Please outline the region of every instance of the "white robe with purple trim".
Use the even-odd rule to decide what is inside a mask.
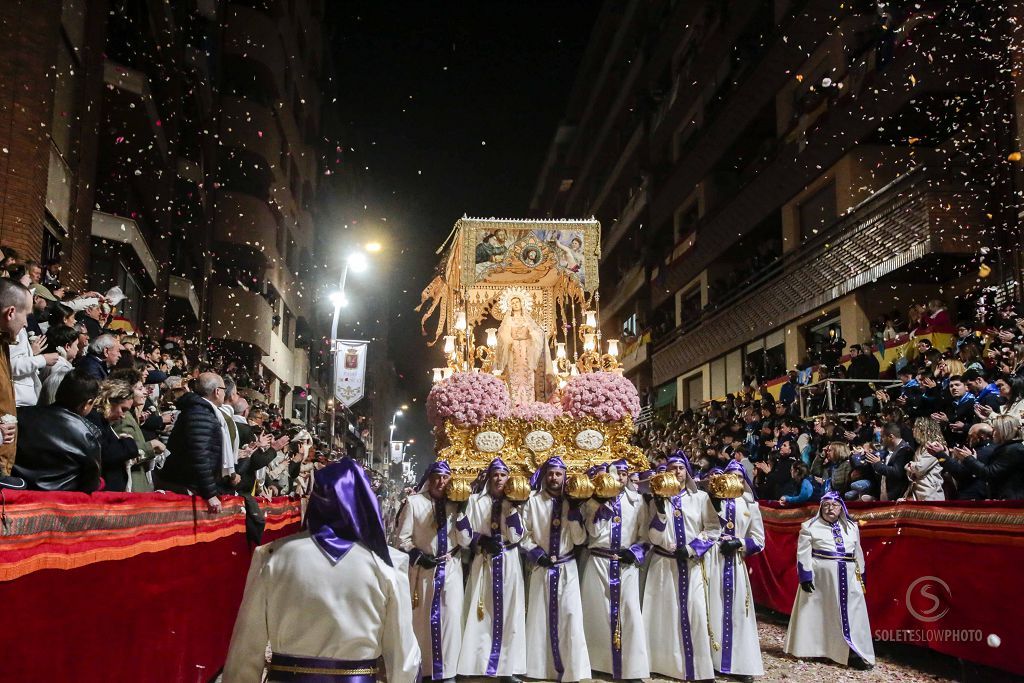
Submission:
[[[505,544],[519,544],[524,534],[523,516],[519,509],[507,501],[496,501],[489,495],[485,494],[471,498],[464,515],[460,515],[457,522],[460,544],[469,551],[476,551],[471,562],[465,594],[463,639],[457,673],[462,676],[508,676],[526,674],[526,599],[522,563],[518,547],[513,547],[494,558],[477,545],[480,537],[498,535]],[[500,563],[501,593],[494,591],[496,563]],[[495,638],[497,608],[501,611],[500,636]],[[497,522],[492,521],[495,507],[498,515]],[[500,602],[495,602],[495,595],[500,595]]]
[[[413,625],[422,655],[422,676],[437,679],[451,678],[456,675],[462,640],[463,595],[462,560],[451,556],[451,551],[459,548],[456,526],[457,506],[453,503],[445,503],[444,535],[447,559],[444,563],[444,579],[438,604],[440,619],[439,633],[431,633],[431,613],[434,606],[434,592],[435,577],[442,566],[431,568],[421,567],[415,563],[416,557],[423,552],[438,556],[439,529],[435,517],[435,502],[427,492],[410,495],[398,516],[398,541],[400,549],[410,554],[409,574],[413,608]],[[435,671],[434,664],[439,659],[441,670]]]
[[[586,534],[579,509],[570,511],[568,499],[562,501],[557,525],[553,526],[554,500],[544,490],[531,495],[524,508],[525,535],[521,543],[521,548],[531,567],[527,616],[527,677],[547,680],[578,681],[591,678],[591,670],[584,630],[579,577],[575,560],[571,559],[557,566],[557,578],[553,570],[537,565],[536,558],[541,555],[564,557],[571,556],[576,545],[585,544]],[[563,671],[560,676],[556,669],[550,619],[551,597],[550,588],[554,577],[557,590],[557,649]],[[559,547],[554,549],[551,545],[552,529],[559,529]]]
[[[612,632],[612,561],[600,555],[600,551],[630,547],[642,564],[644,557],[642,545],[646,541],[647,515],[643,498],[633,491],[625,490],[618,496],[619,514],[612,513],[614,501],[601,504],[592,499],[584,507],[584,515],[589,538],[588,547],[590,551],[582,581],[584,625],[592,669],[623,679],[646,678],[650,676],[648,653],[640,600],[640,565],[617,562],[619,572],[618,627]],[[620,527],[618,543],[613,542],[614,526]]]
[[[682,680],[714,679],[712,649],[708,626],[708,587],[704,579],[703,556],[714,544],[719,532],[719,520],[707,494],[701,491],[684,492],[667,501],[665,512],[659,512],[653,500],[648,506],[649,519],[648,539],[653,546],[674,554],[679,544],[674,523],[678,514],[684,527],[688,558],[684,585],[680,585],[680,569],[678,560],[652,551],[643,603],[643,618],[647,639],[651,672]],[[680,620],[681,614],[685,615],[685,623]]]
[[[391,549],[392,567],[358,542],[336,563],[331,562],[311,538],[307,530],[256,548],[253,556],[241,605],[238,613],[223,674],[223,683],[250,683],[260,681],[265,668],[267,644],[277,654],[354,661],[373,661],[382,656],[388,681],[395,683],[418,683],[420,653],[411,625],[406,554]]]
[[[704,555],[708,575],[712,634],[718,649],[711,649],[716,672],[739,675],[763,675],[763,664],[759,641],[754,600],[744,557],[763,551],[765,540],[763,522],[758,504],[746,496],[734,499],[723,499],[718,513],[721,537],[731,536],[742,541],[744,545],[732,555],[724,554],[718,543]]]
[[[847,664],[851,647],[866,661],[873,664],[875,660],[872,638],[863,588],[857,577],[857,571],[864,575],[864,558],[857,524],[853,522],[837,523],[845,554],[852,555],[853,562],[840,561],[813,556],[813,550],[832,555],[838,551],[833,526],[816,516],[802,524],[797,547],[798,573],[800,581],[812,580],[815,590],[810,594],[798,588],[784,645],[784,651],[797,657],[826,657],[840,664]],[[840,571],[845,571],[845,601],[841,600],[842,587]],[[844,633],[843,622],[844,601],[849,633]]]

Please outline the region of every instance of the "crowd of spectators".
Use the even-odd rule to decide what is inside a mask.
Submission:
[[[213,355],[202,349],[193,349],[181,338],[145,339],[115,314],[124,297],[118,287],[101,293],[72,291],[62,283],[60,262],[20,262],[13,250],[0,246],[0,405],[0,488],[51,491],[175,492],[199,494],[212,512],[220,509],[223,494],[244,496],[251,536],[255,541],[263,529],[256,497],[307,493],[314,469],[327,463],[330,451],[299,423],[285,419],[277,406],[255,398],[265,386],[262,376],[249,370],[240,359]]]
[[[907,323],[908,351],[896,353],[884,345],[897,334],[849,346],[844,355],[834,354],[832,362],[790,371],[782,385],[746,385],[743,391],[692,409],[650,418],[640,424],[635,439],[653,465],[679,449],[687,453],[701,477],[735,459],[744,466],[756,487],[759,498],[795,505],[816,500],[831,489],[851,500],[943,500],[1024,499],[1024,447],[1021,423],[1024,418],[1024,319],[1013,302],[991,307],[988,314],[955,325],[941,300],[913,309]],[[931,339],[943,340],[940,349]],[[883,373],[881,359],[888,365]]]

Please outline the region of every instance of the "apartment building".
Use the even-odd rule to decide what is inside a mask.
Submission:
[[[747,377],[770,383],[838,337],[850,344],[871,340],[876,319],[935,297],[951,302],[981,285],[993,285],[1004,296],[1013,296],[1018,273],[1020,150],[1016,88],[1018,52],[1010,37],[1021,8],[962,2],[897,3],[868,0],[840,3],[817,0],[605,2],[566,109],[537,182],[530,210],[535,216],[596,216],[604,226],[600,302],[604,336],[624,339],[624,371],[661,406],[691,407],[741,389]],[[995,267],[985,281],[978,277],[982,260]]]
[[[322,102],[324,0],[13,0],[0,4],[5,41],[0,46],[0,222],[0,244],[16,248],[22,258],[44,259],[60,254],[73,287],[104,289],[117,285],[128,295],[121,314],[145,334],[197,336],[211,347],[245,359],[261,380],[262,398],[292,411],[296,395],[304,401],[311,390],[323,405],[324,390],[309,373],[308,345],[312,334],[305,288],[314,240],[313,208],[318,186],[317,152]]]

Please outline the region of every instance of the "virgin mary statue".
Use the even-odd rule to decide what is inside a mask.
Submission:
[[[498,304],[503,316],[498,329],[495,368],[508,383],[513,404],[518,405],[547,400],[549,376],[553,377],[553,365],[547,346],[547,336],[542,327],[531,317],[532,299],[525,290],[515,289],[504,292]]]

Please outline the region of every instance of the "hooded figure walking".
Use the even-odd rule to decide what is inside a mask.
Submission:
[[[388,547],[377,501],[362,467],[349,458],[316,471],[303,531],[255,549],[223,676],[224,683],[248,683],[261,680],[265,670],[268,681],[373,683],[378,673],[378,658],[382,658],[388,680],[397,683],[415,683],[420,668],[420,653],[412,626],[406,555]],[[270,661],[265,660],[268,642],[272,653]]]

